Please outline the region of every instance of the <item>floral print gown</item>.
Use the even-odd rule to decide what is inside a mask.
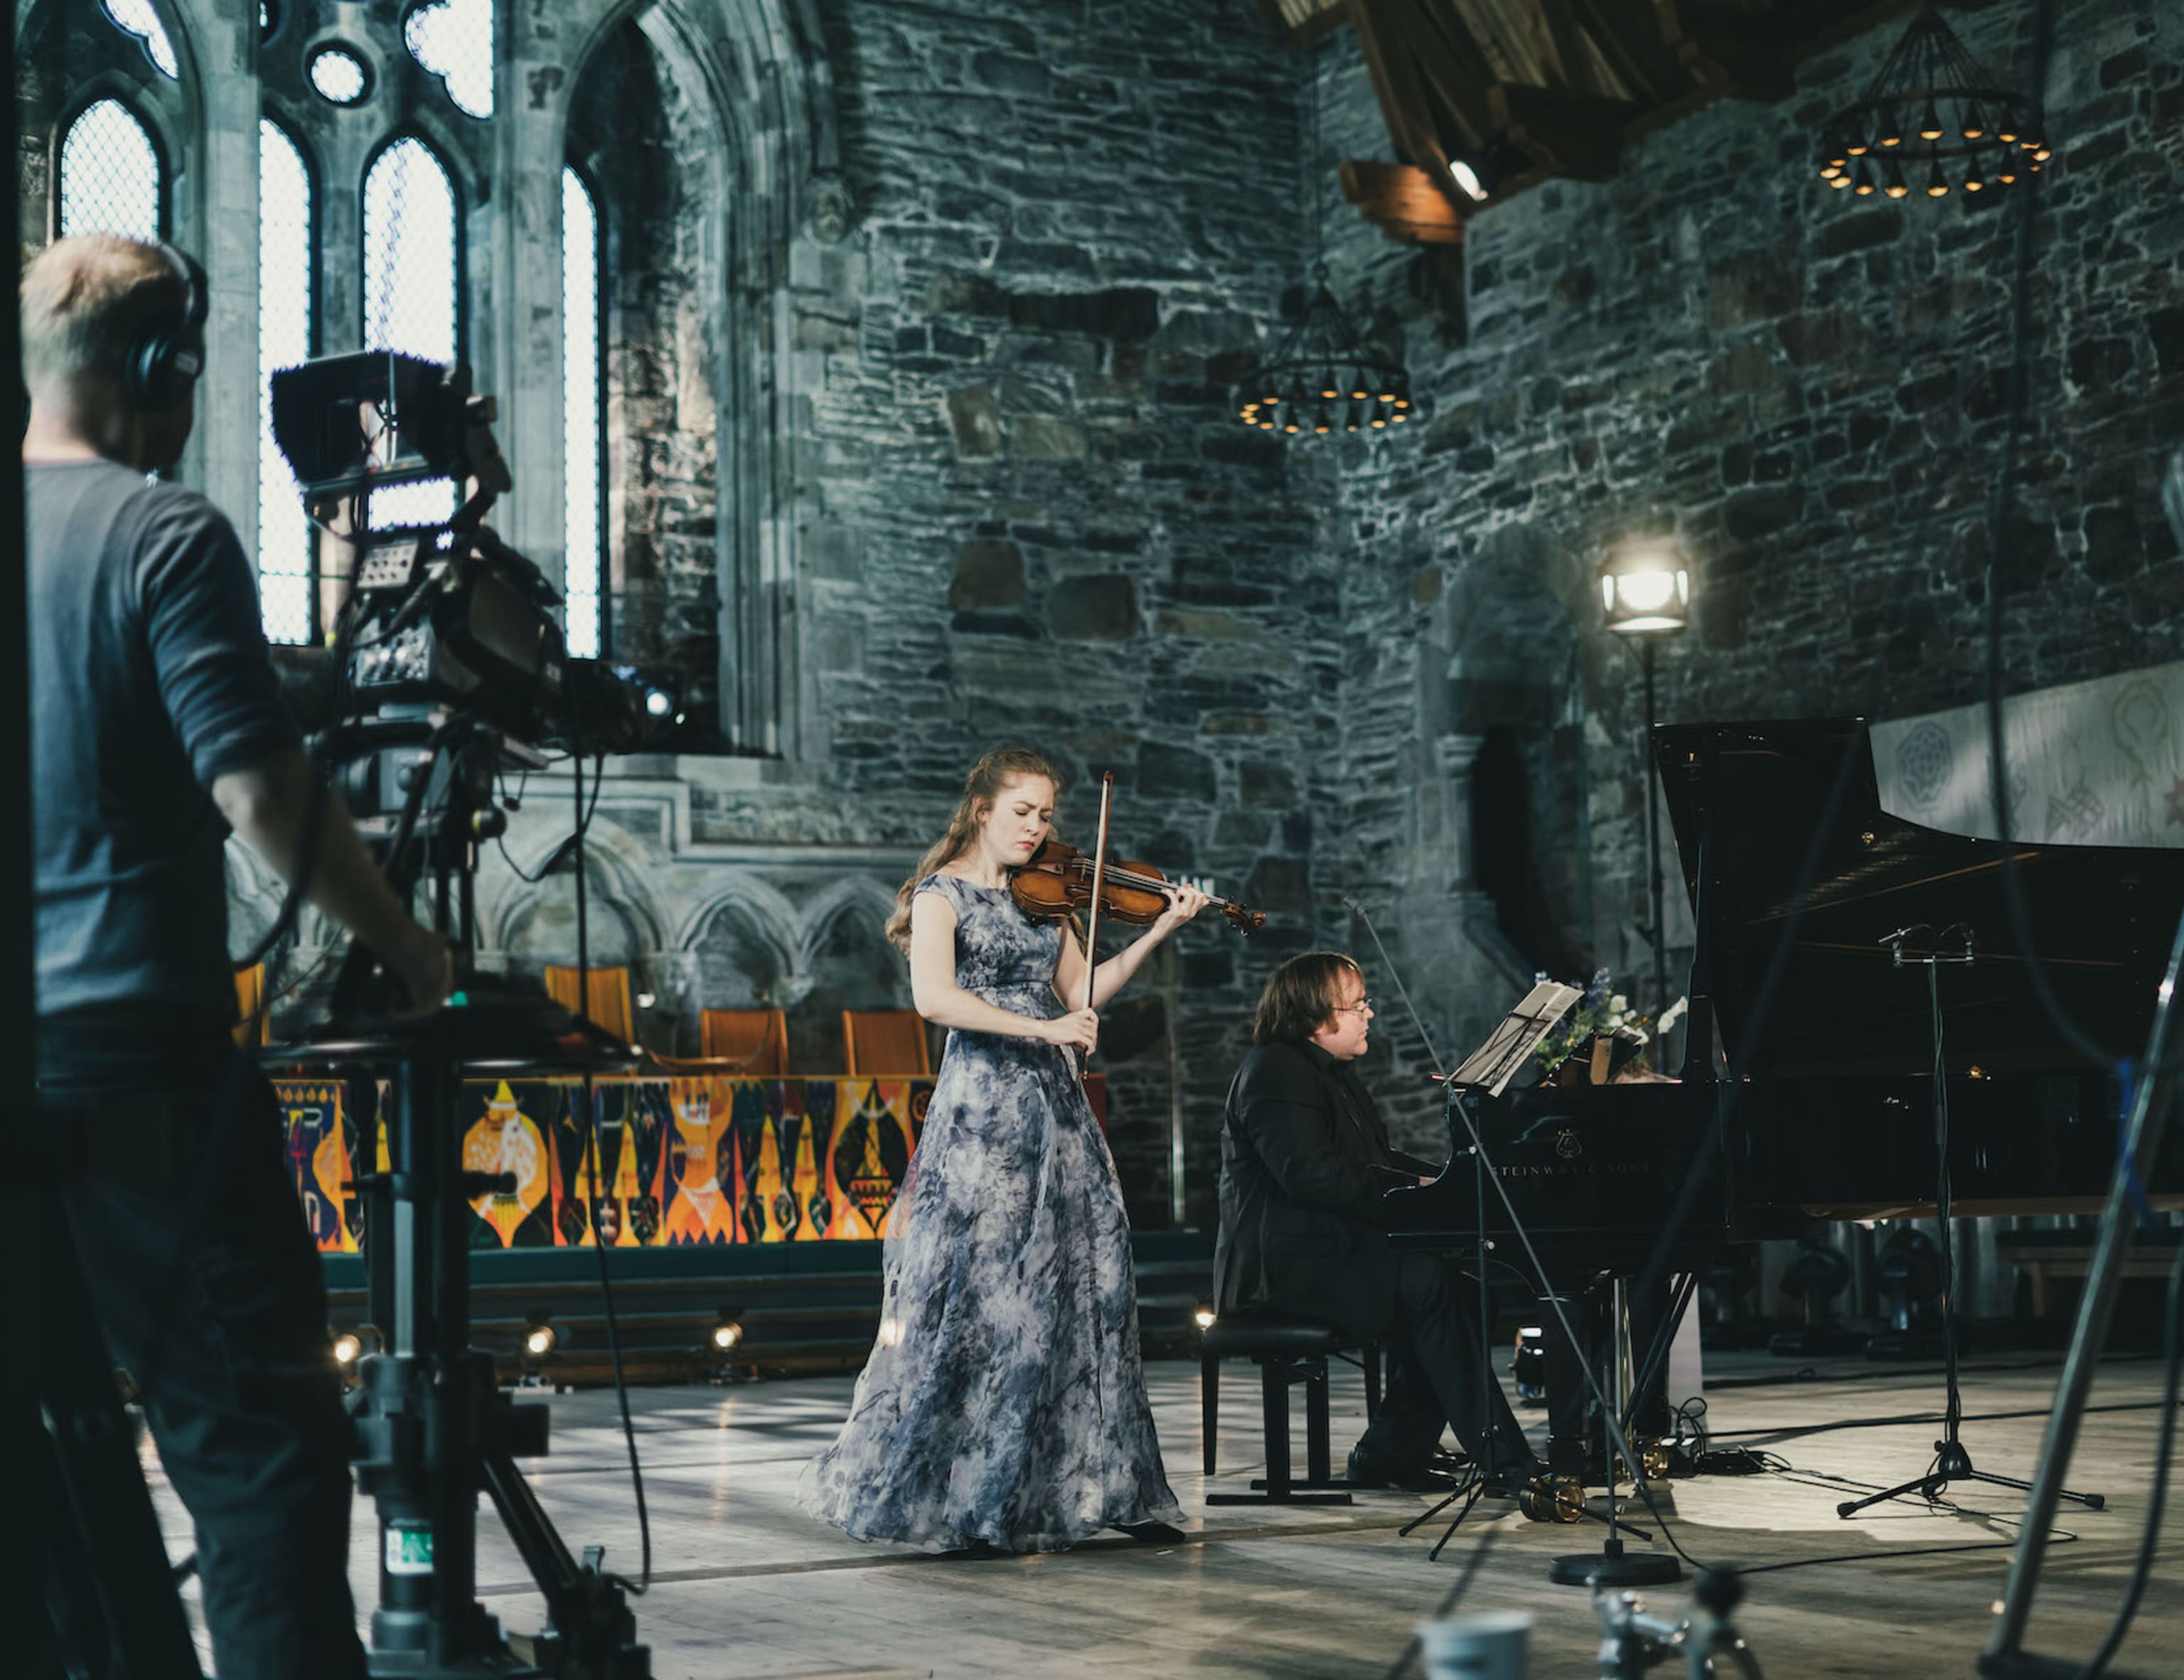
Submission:
[[[884,1247],[883,1325],[838,1439],[805,1470],[798,1498],[806,1511],[859,1538],[906,1542],[936,1552],[985,1543],[1017,1552],[1062,1549],[1108,1527],[1181,1519],[1164,1471],[1144,1385],[1128,1225],[1112,1158],[1065,1048],[1035,1041],[950,1031],[922,1136],[892,1212]],[[1045,1019],[1058,1012],[1053,985],[1062,938],[1060,924],[1027,918],[1006,891],[935,873],[916,890],[942,894],[956,910],[958,984],[1001,1009]]]

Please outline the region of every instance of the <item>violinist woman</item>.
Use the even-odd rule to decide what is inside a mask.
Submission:
[[[1143,1381],[1128,1223],[1112,1158],[1082,1090],[1077,1058],[1097,1046],[1097,1010],[1207,898],[1185,885],[1136,942],[1097,965],[1085,1005],[1084,949],[1061,921],[1031,919],[1010,896],[1010,877],[1037,855],[1050,829],[1057,782],[1047,762],[1027,751],[1002,749],[978,762],[946,833],[901,888],[888,934],[908,952],[917,1011],[950,1030],[922,1134],[893,1208],[885,1241],[883,1323],[839,1438],[805,1469],[798,1497],[807,1511],[860,1538],[906,1542],[930,1550],[1056,1551],[1112,1526],[1151,1543],[1174,1541],[1181,1514],[1167,1482]]]

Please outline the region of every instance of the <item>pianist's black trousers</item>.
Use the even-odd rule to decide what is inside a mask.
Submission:
[[[1452,1430],[1474,1460],[1485,1465],[1490,1448],[1497,1469],[1525,1465],[1532,1457],[1523,1431],[1495,1376],[1478,1314],[1478,1284],[1446,1257],[1415,1250],[1389,1254],[1394,1313],[1382,1339],[1388,1361],[1386,1386],[1379,1409],[1356,1451],[1378,1470],[1398,1472],[1424,1467],[1446,1426]]]
[[[348,1423],[329,1351],[324,1278],[289,1169],[281,1114],[267,1081],[240,1057],[216,1022],[209,1035],[126,1007],[40,1023],[41,1117],[64,1154],[65,1215],[110,1354],[132,1374],[165,1472],[194,1522],[205,1621],[221,1680],[363,1680],[365,1665],[347,1574],[351,1493]],[[54,1582],[48,1598],[64,1644],[81,1655],[95,1642],[70,1593]]]

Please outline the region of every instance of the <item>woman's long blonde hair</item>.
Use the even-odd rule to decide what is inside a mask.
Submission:
[[[906,952],[910,947],[911,902],[919,883],[944,866],[959,859],[968,851],[1005,786],[1014,778],[1033,776],[1046,779],[1060,792],[1061,781],[1046,760],[1026,748],[1001,748],[987,753],[976,763],[966,780],[963,795],[942,838],[929,849],[898,890],[895,910],[884,926],[887,938]]]

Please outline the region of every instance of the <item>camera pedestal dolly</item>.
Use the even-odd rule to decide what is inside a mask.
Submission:
[[[540,999],[487,1000],[474,1007],[452,1007],[426,1019],[382,1023],[370,1037],[278,1050],[269,1058],[281,1065],[348,1069],[391,1067],[393,1099],[387,1119],[388,1170],[365,1176],[369,1313],[385,1337],[384,1351],[364,1358],[352,1406],[359,1484],[378,1508],[380,1604],[371,1617],[369,1667],[374,1680],[451,1680],[483,1675],[581,1680],[649,1680],[651,1667],[620,1583],[604,1571],[599,1548],[573,1559],[515,1461],[546,1451],[549,1416],[544,1405],[515,1404],[497,1387],[492,1359],[469,1348],[468,1200],[506,1184],[506,1175],[465,1170],[458,1123],[461,1078],[471,1070],[510,1077],[566,1074],[585,1064],[621,1071],[629,1058],[594,1048],[572,1057],[557,1037],[578,1030],[575,1018]],[[487,1493],[546,1600],[549,1627],[534,1637],[507,1637],[476,1598],[476,1515],[479,1493]]]

